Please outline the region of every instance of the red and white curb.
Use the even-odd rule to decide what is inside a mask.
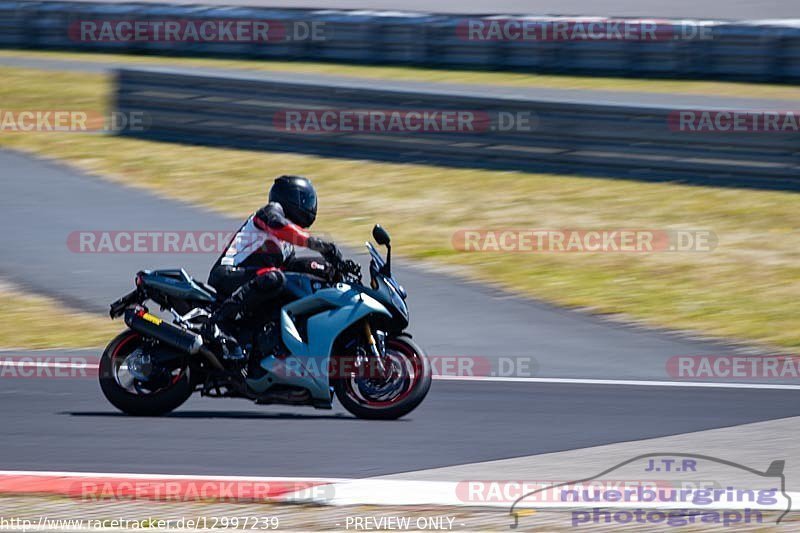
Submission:
[[[565,501],[547,497],[535,497],[521,483],[480,481],[428,481],[416,480],[217,476],[18,471],[0,471],[0,495],[52,495],[70,497],[81,501],[138,500],[192,502],[221,501],[239,503],[265,502],[300,503],[340,506],[364,505],[371,506],[410,506],[499,508],[509,510],[514,503],[517,509],[570,508],[590,508],[600,506],[606,508],[701,509],[743,509],[755,507],[747,502],[731,502],[697,505],[690,502],[638,502],[625,501],[596,503]],[[758,510],[787,511],[787,501],[779,497],[774,505],[757,505]],[[800,493],[793,492],[786,494],[794,501],[800,501]],[[478,491],[469,484],[479,483]]]

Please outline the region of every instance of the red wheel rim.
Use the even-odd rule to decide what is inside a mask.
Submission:
[[[400,394],[389,400],[378,400],[364,395],[358,385],[358,379],[353,375],[346,380],[345,387],[347,394],[354,400],[361,404],[376,408],[382,408],[389,407],[405,399],[416,387],[421,377],[423,367],[420,355],[416,353],[413,348],[405,343],[390,338],[387,342],[386,352],[388,356],[392,350],[393,354],[398,354],[409,364],[403,365],[403,368],[411,371],[405,373],[401,373],[397,379],[408,379],[408,382]]]

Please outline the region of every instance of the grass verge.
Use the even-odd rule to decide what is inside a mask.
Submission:
[[[65,160],[87,171],[242,217],[264,201],[271,176],[286,172],[309,174],[318,186],[322,201],[316,230],[330,232],[352,244],[362,244],[374,222],[379,221],[392,232],[398,254],[454,269],[462,276],[489,281],[519,292],[566,306],[587,308],[599,313],[614,313],[655,325],[790,347],[800,346],[797,318],[800,313],[800,197],[796,194],[660,184],[512,172],[451,169],[421,165],[390,164],[289,154],[206,148],[84,134],[22,133],[0,135],[0,145]],[[609,253],[460,253],[451,247],[452,234],[461,228],[712,229],[720,240],[715,252],[633,254]],[[0,97],[4,109],[65,109],[102,110],[107,101],[110,80],[103,75],[4,68]]]
[[[800,87],[788,85],[735,82],[637,79],[606,77],[574,76],[464,70],[450,70],[393,66],[363,66],[323,62],[303,62],[212,59],[99,53],[41,51],[0,50],[0,57],[85,61],[101,63],[113,61],[123,63],[157,65],[180,65],[186,67],[227,68],[257,72],[264,71],[349,76],[371,79],[510,86],[515,87],[534,87],[554,89],[577,89],[700,95],[773,99],[800,99]]]
[[[6,284],[0,283],[0,299],[3,303],[3,311],[0,315],[0,348],[26,348],[30,349],[73,348],[104,346],[125,327],[119,321],[113,322],[106,317],[87,313],[65,310],[57,303],[46,297],[28,294]],[[52,309],[61,309],[57,317],[52,314]]]

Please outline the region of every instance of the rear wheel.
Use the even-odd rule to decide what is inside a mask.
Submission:
[[[111,404],[126,414],[138,416],[157,416],[165,414],[179,407],[191,396],[193,389],[188,367],[171,369],[157,367],[157,362],[147,355],[146,346],[141,335],[131,330],[126,330],[118,336],[108,345],[100,361],[99,378],[101,389]]]
[[[411,412],[424,400],[431,386],[432,372],[430,362],[422,349],[406,334],[386,339],[386,354],[385,363],[388,367],[389,379],[372,379],[368,376],[364,377],[355,372],[334,381],[334,388],[337,398],[349,412],[360,418],[389,420],[399,418]]]

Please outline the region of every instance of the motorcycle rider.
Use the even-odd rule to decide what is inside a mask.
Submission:
[[[246,359],[237,341],[229,333],[241,314],[263,307],[280,294],[285,284],[284,270],[312,274],[328,278],[333,270],[327,260],[318,258],[296,258],[294,246],[298,245],[320,253],[323,258],[341,259],[341,254],[335,244],[310,235],[306,230],[315,222],[317,210],[317,193],[311,181],[302,176],[284,175],[276,178],[270,189],[268,203],[253,214],[244,222],[212,268],[207,282],[216,289],[219,296],[225,299],[206,324],[203,335],[220,343],[223,357],[232,360]]]

